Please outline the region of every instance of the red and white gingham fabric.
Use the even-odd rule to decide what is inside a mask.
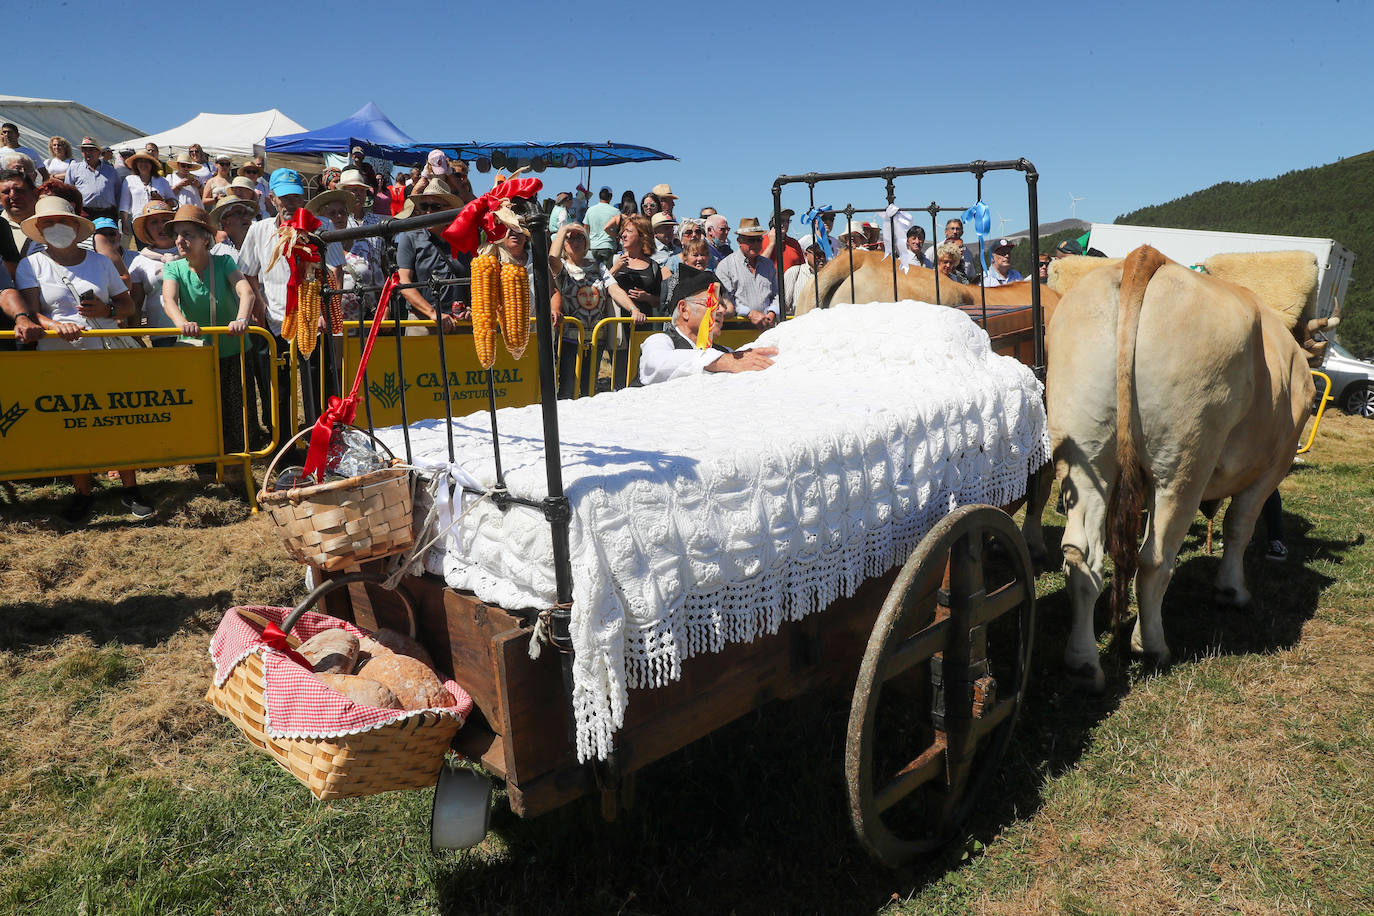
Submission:
[[[454,680],[444,680],[444,685],[456,701],[452,706],[423,710],[392,710],[360,705],[323,685],[310,670],[264,642],[259,624],[240,616],[236,607],[226,612],[209,646],[216,669],[214,684],[221,687],[237,665],[253,652],[262,655],[264,663],[266,729],[271,736],[282,738],[332,738],[371,730],[429,711],[452,716],[462,724],[473,709],[473,699]],[[358,637],[369,635],[348,622],[308,610],[292,629],[291,635],[303,641],[325,629],[342,628]],[[266,606],[250,606],[244,610],[280,625],[293,609]]]

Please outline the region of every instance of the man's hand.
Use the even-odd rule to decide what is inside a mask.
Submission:
[[[770,328],[775,324],[776,316],[771,312],[761,312],[757,310],[751,310],[747,316],[749,321],[757,328]]]
[[[706,367],[706,371],[732,373],[760,371],[774,365],[774,358],[778,352],[778,348],[765,346],[752,348],[724,354]]]
[[[22,314],[18,317],[24,320],[22,324],[16,319],[15,328],[16,339],[25,344],[33,344],[42,338],[46,333],[41,324],[35,319],[26,314]]]

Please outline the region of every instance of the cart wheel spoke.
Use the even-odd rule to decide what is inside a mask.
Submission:
[[[898,575],[874,626],[858,677],[851,711],[845,761],[851,817],[860,840],[878,860],[894,867],[935,848],[956,834],[999,764],[1024,694],[1034,619],[1034,580],[1029,554],[1017,528],[1005,513],[988,506],[967,506],[948,515],[923,539]]]

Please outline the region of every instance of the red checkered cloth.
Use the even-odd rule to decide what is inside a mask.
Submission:
[[[293,609],[267,606],[254,606],[227,610],[209,646],[216,668],[214,684],[221,687],[237,665],[254,652],[261,655],[264,663],[266,730],[275,738],[332,738],[367,731],[426,712],[436,712],[456,718],[461,725],[473,709],[473,698],[454,681],[445,679],[444,685],[456,701],[454,705],[426,710],[394,710],[361,705],[324,686],[309,669],[264,642],[261,625],[238,614],[240,610],[280,625]],[[321,613],[306,611],[292,629],[291,635],[303,641],[325,629],[342,628],[358,637],[370,635],[347,622]]]

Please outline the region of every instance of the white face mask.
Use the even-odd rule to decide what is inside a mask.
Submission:
[[[45,228],[42,232],[45,242],[51,247],[60,249],[70,247],[76,240],[76,229],[66,224],[60,223]]]

